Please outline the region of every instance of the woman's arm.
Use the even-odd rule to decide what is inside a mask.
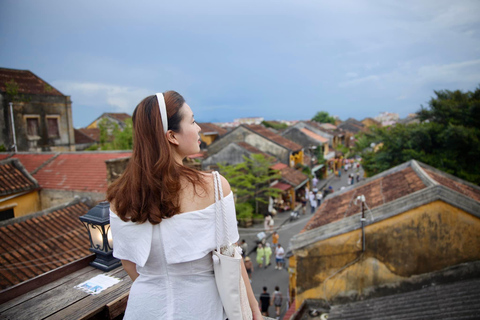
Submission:
[[[128,260],[121,260],[123,268],[125,270],[132,280],[132,282],[139,276],[138,272],[136,270],[136,264]]]
[[[248,298],[250,307],[252,311],[253,319],[254,320],[263,320],[263,316],[262,316],[259,308],[259,304],[255,298],[249,279],[244,263],[242,258],[241,265],[241,271],[243,280],[245,284]]]

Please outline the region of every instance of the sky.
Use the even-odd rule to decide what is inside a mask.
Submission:
[[[189,0],[163,1],[88,0],[76,1],[54,0],[2,0],[0,15],[0,67],[29,70],[72,99],[73,120],[76,128],[87,126],[104,112],[125,112],[130,114],[142,99],[157,92],[175,90],[183,95],[199,122],[227,122],[242,117],[263,117],[267,120],[309,120],[319,111],[325,111],[342,119],[373,117],[385,111],[398,113],[402,118],[426,106],[436,90],[473,90],[480,86],[480,1],[408,0],[397,1],[363,0],[275,0]]]

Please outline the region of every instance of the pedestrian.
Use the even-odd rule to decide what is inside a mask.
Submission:
[[[272,298],[272,303],[275,307],[276,317],[276,319],[280,319],[280,312],[283,300],[283,296],[281,292],[280,291],[279,286],[276,286]]]
[[[356,174],[356,178],[357,182],[358,183],[360,179],[360,175],[358,171]]]
[[[274,248],[275,248],[278,243],[279,239],[279,235],[276,230],[275,232],[274,230],[272,237],[272,241]]]
[[[317,187],[318,179],[315,175],[312,180],[313,189],[314,188],[316,188]]]
[[[261,313],[263,316],[267,316],[269,315],[268,310],[271,303],[270,299],[270,295],[267,291],[268,289],[264,285],[263,290],[263,291],[260,296],[260,307]]]
[[[301,200],[302,208],[302,214],[305,215],[306,211],[306,207],[307,201],[305,196],[302,196]]]
[[[310,192],[309,198],[310,202],[311,210],[311,214],[313,214],[315,212],[317,204],[317,202],[315,198],[315,196],[313,192]]]
[[[279,242],[277,245],[277,248],[275,249],[276,261],[276,269],[277,269],[281,270],[283,266],[284,262],[284,257],[285,253],[283,248]]]
[[[266,246],[264,249],[265,253],[265,268],[267,268],[271,263],[270,264],[270,259],[272,254],[272,250],[270,246],[270,242],[269,244],[267,241]]]
[[[121,260],[124,270],[132,280],[124,320],[152,318],[152,314],[167,319],[188,319],[201,315],[202,319],[224,320],[224,308],[216,285],[212,261],[212,251],[216,248],[215,215],[211,214],[214,202],[214,174],[201,172],[183,164],[183,159],[190,155],[200,152],[200,128],[195,121],[192,110],[181,95],[174,90],[149,96],[142,100],[133,111],[132,121],[133,135],[133,147],[131,156],[125,170],[107,189],[106,197],[110,204],[110,225],[113,242],[113,256]],[[221,199],[228,231],[225,235],[223,229],[219,237],[234,243],[239,239],[235,216],[235,204],[230,185],[224,177],[220,176],[220,186],[225,197]],[[241,279],[245,285],[254,319],[261,319],[261,314],[246,273]]]
[[[317,203],[317,207],[320,207],[323,197],[322,192],[318,192],[316,195]]]
[[[351,174],[348,175],[348,180],[347,181],[348,185],[351,185]]]
[[[258,244],[256,252],[257,254],[256,260],[259,268],[262,268],[265,254],[265,248],[264,250],[262,243]]]
[[[245,266],[250,282],[252,281],[252,274],[254,270],[254,267],[252,262],[249,256],[246,256],[245,259]]]
[[[242,250],[242,257],[246,257],[248,248],[248,244],[247,244],[245,239],[242,239],[240,246],[240,247]]]
[[[271,215],[267,214],[265,217],[264,222],[264,227],[266,234],[268,231],[269,233],[272,228],[273,230],[273,224],[272,226],[273,217],[272,219]]]

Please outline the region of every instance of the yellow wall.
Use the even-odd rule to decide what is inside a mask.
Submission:
[[[86,127],[87,129],[98,128],[97,122],[99,121],[95,121]]]
[[[294,155],[295,154],[290,154],[290,159],[289,163],[294,165],[291,165],[291,167],[295,167],[295,165],[299,163],[299,164],[304,165],[304,153],[303,150],[300,151]]]
[[[296,287],[297,293],[296,308],[300,306],[305,299],[331,299],[341,295],[360,294],[369,288],[400,281],[415,275],[419,275],[439,270],[466,262],[480,260],[480,219],[442,201],[436,201],[405,213],[366,227],[366,252],[362,255],[361,229],[318,242],[304,249],[294,251],[297,265],[296,276]],[[358,258],[359,260],[334,275],[339,270]]]
[[[206,143],[207,147],[208,146],[212,143],[214,142],[217,137],[217,135],[207,135],[207,136],[201,133],[200,134],[201,140]]]
[[[15,218],[34,213],[41,210],[41,205],[40,201],[39,192],[36,190],[31,192],[5,201],[0,203],[1,208],[14,208],[14,214]],[[8,196],[3,196],[0,200],[10,197]]]

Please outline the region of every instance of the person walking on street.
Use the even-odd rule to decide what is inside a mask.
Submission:
[[[241,244],[240,242],[240,247],[242,250],[242,257],[246,257],[248,248],[248,244],[247,244],[245,239],[242,239]]]
[[[283,248],[279,242],[276,249],[275,248],[276,262],[276,269],[281,270],[283,266],[284,262],[284,257],[285,253]]]
[[[272,242],[275,249],[277,245],[279,240],[279,235],[276,230],[275,232],[274,230],[272,237]]]
[[[254,267],[252,262],[250,258],[251,257],[246,256],[244,262],[245,266],[250,282],[252,281],[252,274],[254,270]]]
[[[317,192],[316,196],[317,202],[317,207],[320,207],[323,197],[322,192],[318,191],[320,192]]]
[[[302,196],[301,200],[302,210],[302,214],[305,215],[306,211],[306,209],[307,201],[305,196]]]
[[[271,232],[272,229],[273,231],[273,219],[271,215],[269,214],[265,216],[264,224],[264,228],[266,233]]]
[[[311,209],[311,211],[312,215],[315,211],[316,210],[317,202],[315,198],[315,194],[311,191],[309,197]]]
[[[272,298],[272,303],[275,307],[276,317],[276,319],[280,319],[280,312],[283,300],[283,296],[279,289],[279,286],[276,286]]]
[[[272,254],[272,250],[270,246],[270,242],[269,244],[267,241],[266,246],[264,249],[265,253],[265,268],[267,268],[271,263],[270,264],[270,259]]]
[[[256,260],[259,267],[260,269],[263,265],[263,262],[265,254],[265,251],[262,244],[260,244],[262,243],[258,244],[257,251],[256,250],[257,255]]]
[[[260,306],[261,314],[265,316],[268,316],[268,310],[271,303],[270,299],[270,295],[267,291],[268,289],[264,285],[263,290],[263,291],[260,296]]]

